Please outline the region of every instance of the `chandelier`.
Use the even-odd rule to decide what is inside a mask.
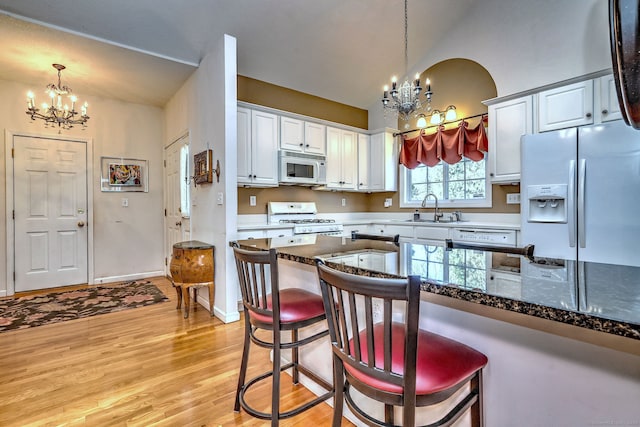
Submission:
[[[41,105],[42,111],[35,107],[35,95],[30,90],[27,94],[27,103],[28,107],[26,113],[33,120],[40,119],[45,121],[45,127],[57,125],[60,129],[70,130],[74,125],[82,125],[83,129],[86,128],[86,123],[89,118],[87,114],[88,106],[86,102],[82,105],[80,114],[75,110],[77,101],[77,97],[71,94],[72,92],[71,88],[61,83],[61,73],[66,67],[60,64],[51,64],[57,70],[58,76],[58,84],[52,83],[46,86],[46,92],[50,98],[51,105],[44,103]],[[68,95],[68,99],[72,104],[63,103],[63,96]]]
[[[382,101],[385,114],[390,111],[395,115],[405,121],[409,120],[411,115],[422,109],[422,104],[419,97],[422,88],[420,85],[420,74],[416,72],[415,80],[411,81],[408,78],[398,87],[396,76],[392,77],[392,86],[390,92],[388,86],[384,86],[383,98]],[[407,0],[404,1],[404,48],[405,72],[407,72],[408,64],[408,11]],[[431,111],[431,103],[432,93],[429,79],[426,80],[427,89],[425,95],[427,103],[426,110],[427,112]]]

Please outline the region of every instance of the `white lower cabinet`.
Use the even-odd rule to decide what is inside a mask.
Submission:
[[[439,227],[419,226],[415,226],[415,237],[419,239],[423,239],[443,241],[449,238],[450,234],[450,227]]]
[[[415,238],[414,229],[413,225],[409,225],[381,224],[373,224],[373,233],[371,234],[376,234],[388,236],[392,236],[399,235],[401,239],[410,240]]]
[[[494,295],[520,300],[522,296],[522,289],[521,278],[519,274],[508,273],[492,270],[487,270],[487,293]]]

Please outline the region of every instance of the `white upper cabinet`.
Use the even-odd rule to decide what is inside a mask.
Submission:
[[[489,127],[488,131],[489,145],[489,171],[491,181],[495,183],[506,182],[516,182],[520,180],[520,141],[522,136],[533,132],[533,95],[523,97],[499,103],[488,106]]]
[[[238,184],[266,187],[278,186],[278,116],[270,113],[238,107],[238,132],[237,136],[238,148]]]
[[[280,130],[281,134],[280,143],[280,148],[288,151],[319,155],[323,156],[326,155],[326,145],[325,126],[320,124],[297,119],[285,116],[280,116]]]
[[[280,129],[281,133],[280,144],[280,149],[298,152],[304,152],[304,121],[288,117],[282,116],[280,118]]]
[[[542,132],[556,130],[571,127],[592,124],[594,121],[593,80],[585,81],[543,91],[538,94],[538,131]]]
[[[326,126],[321,124],[310,122],[305,122],[304,126],[305,144],[305,152],[324,156],[326,155]]]
[[[606,75],[595,80],[595,85],[596,95],[597,102],[595,112],[596,116],[596,122],[604,122],[622,119],[622,115],[620,110],[615,83],[613,75]]]
[[[356,132],[330,127],[326,127],[327,143],[326,173],[327,181],[326,188],[344,190],[355,190],[357,177],[357,151]]]
[[[392,132],[385,131],[376,133],[372,135],[358,134],[358,190],[366,192],[385,191],[397,191],[397,181],[398,155],[394,138]]]

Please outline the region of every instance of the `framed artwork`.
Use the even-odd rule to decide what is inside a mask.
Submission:
[[[106,192],[148,192],[148,161],[144,160],[123,158],[107,157],[101,157],[101,191]]]
[[[210,183],[212,182],[212,149],[208,149],[204,151],[194,155],[194,178],[195,184]]]

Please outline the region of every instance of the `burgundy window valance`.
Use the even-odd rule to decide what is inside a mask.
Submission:
[[[456,128],[446,129],[440,125],[435,133],[427,135],[425,131],[421,130],[419,135],[414,138],[404,137],[400,153],[400,163],[410,169],[415,169],[420,163],[429,166],[436,166],[441,160],[449,164],[454,164],[462,160],[463,156],[473,161],[481,161],[484,157],[484,153],[488,151],[488,142],[483,119],[476,127],[469,129],[468,122],[463,120]]]

